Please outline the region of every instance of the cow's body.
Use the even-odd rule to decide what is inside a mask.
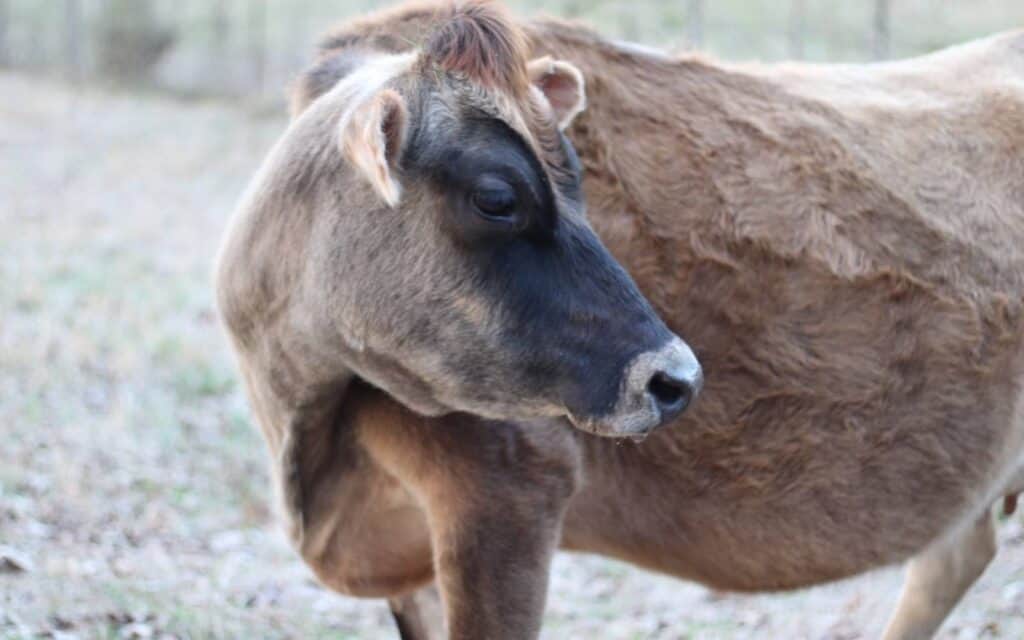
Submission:
[[[866,67],[725,68],[696,60],[684,62],[613,56],[600,47],[550,49],[581,66],[590,80],[590,109],[571,135],[587,167],[585,185],[593,224],[668,323],[695,345],[707,373],[707,393],[691,415],[637,447],[587,441],[587,477],[598,478],[619,464],[595,505],[617,495],[631,515],[607,517],[585,507],[570,507],[567,542],[576,545],[573,527],[604,532],[632,526],[598,549],[734,590],[800,586],[904,559],[987,505],[1018,460],[1023,422],[1019,416],[1024,252],[1024,36],[1008,36],[908,62]],[[580,546],[595,546],[582,534]]]
[[[586,76],[590,106],[568,133],[583,160],[590,221],[672,330],[687,337],[705,368],[705,393],[688,415],[637,444],[587,436],[560,424],[493,424],[467,416],[421,419],[374,390],[356,386],[332,424],[334,439],[307,454],[304,556],[328,585],[354,595],[397,596],[438,576],[455,636],[518,637],[535,633],[551,546],[592,551],[728,590],[786,589],[827,581],[932,552],[940,562],[972,544],[980,548],[953,590],[951,605],[985,565],[991,533],[986,514],[994,500],[1013,489],[1024,437],[1021,397],[1024,323],[1024,34],[1005,35],[915,60],[870,66],[726,66],[697,58],[673,59],[623,47],[561,23],[537,22],[526,27],[535,52],[572,61]],[[299,93],[298,111],[330,81],[332,58],[352,47],[402,48],[407,40],[379,34],[417,32],[427,14],[399,13],[346,30]],[[949,607],[916,602],[910,594],[890,637],[908,638],[930,633]]]

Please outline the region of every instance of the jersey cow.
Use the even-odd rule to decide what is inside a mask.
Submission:
[[[907,582],[885,636],[891,640],[929,637],[995,554],[991,505],[1021,488],[1024,253],[1024,35],[1010,34],[907,61],[875,65],[732,66],[693,56],[674,58],[606,40],[585,29],[550,20],[516,24],[491,3],[406,6],[333,31],[294,93],[292,123],[261,169],[235,215],[218,264],[219,307],[237,352],[253,408],[273,454],[274,477],[294,545],[325,584],[347,595],[390,598],[403,638],[534,638],[539,632],[551,556],[557,547],[603,554],[724,590],[796,589],[910,559]],[[438,585],[444,621],[430,620],[420,588]]]

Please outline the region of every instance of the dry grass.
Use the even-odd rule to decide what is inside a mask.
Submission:
[[[209,280],[210,262],[227,215],[247,179],[283,125],[283,118],[256,115],[229,106],[73,90],[9,74],[0,79],[0,292],[0,638],[142,638],[395,638],[384,605],[338,597],[318,587],[279,537],[269,515],[264,450],[249,417],[213,313]],[[892,571],[821,589],[783,596],[727,596],[595,558],[560,556],[556,565],[544,638],[874,638],[898,586]],[[1018,520],[1001,527],[1005,543],[998,560],[945,630],[945,638],[1024,636],[1024,549]]]

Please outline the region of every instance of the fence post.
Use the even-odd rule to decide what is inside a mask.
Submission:
[[[226,3],[228,0],[213,0],[210,3],[210,38],[211,50],[214,56],[221,58],[225,55],[226,47],[229,36],[229,21]],[[222,59],[217,62],[223,62]]]
[[[290,11],[288,45],[290,49],[288,55],[283,58],[287,60],[287,72],[290,74],[305,67],[312,58],[311,44],[308,40],[307,31],[308,18],[306,12],[300,11]],[[280,80],[275,76],[274,81]],[[318,38],[322,35],[318,33]]]
[[[237,72],[237,56],[231,57],[230,52],[229,40],[231,36],[228,0],[208,0],[208,35],[206,56],[209,56],[209,63],[202,80],[214,93],[221,94],[239,93],[242,89],[238,85],[237,78],[245,75]]]
[[[687,34],[690,46],[694,48],[699,48],[703,46],[704,38],[704,0],[688,0],[687,23]]]
[[[874,9],[873,22],[872,51],[873,57],[877,60],[882,60],[888,58],[890,54],[890,0],[876,0]]]
[[[806,24],[805,13],[805,0],[792,0],[789,19],[788,40],[790,57],[797,59],[802,59],[805,55],[804,45]]]
[[[0,66],[6,65],[9,61],[10,16],[10,10],[8,4],[8,0],[0,0]]]
[[[249,8],[247,14],[250,57],[252,65],[252,73],[254,88],[258,94],[262,94],[265,85],[267,57],[266,44],[266,30],[267,26],[266,13],[266,0],[250,0],[246,3]]]
[[[81,11],[81,5],[79,0],[64,0],[64,36],[65,72],[69,80],[74,83],[78,83],[81,79],[82,71],[82,33],[83,23]]]

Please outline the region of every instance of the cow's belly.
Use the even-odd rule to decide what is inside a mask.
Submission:
[[[1015,397],[977,397],[978,405],[988,404],[969,423],[941,417],[943,412],[916,408],[914,413],[900,413],[900,428],[879,430],[889,438],[867,439],[862,430],[818,424],[816,433],[806,427],[763,424],[760,433],[747,433],[746,440],[715,440],[704,433],[680,434],[683,423],[638,445],[591,441],[585,476],[588,482],[568,509],[563,547],[612,556],[647,568],[728,590],[769,590],[797,588],[849,576],[912,557],[938,537],[988,507],[1020,463],[1023,420]]]
[[[586,439],[586,483],[567,514],[564,546],[615,556],[637,564],[728,589],[749,590],[793,588],[843,577],[911,557],[945,532],[977,514],[1019,462],[1024,416],[1019,408],[1024,367],[1024,309],[1005,298],[971,296],[958,280],[918,281],[899,271],[874,277],[843,278],[807,260],[782,267],[728,271],[702,266],[679,305],[652,299],[676,332],[693,345],[705,368],[706,386],[689,413],[639,445]]]

